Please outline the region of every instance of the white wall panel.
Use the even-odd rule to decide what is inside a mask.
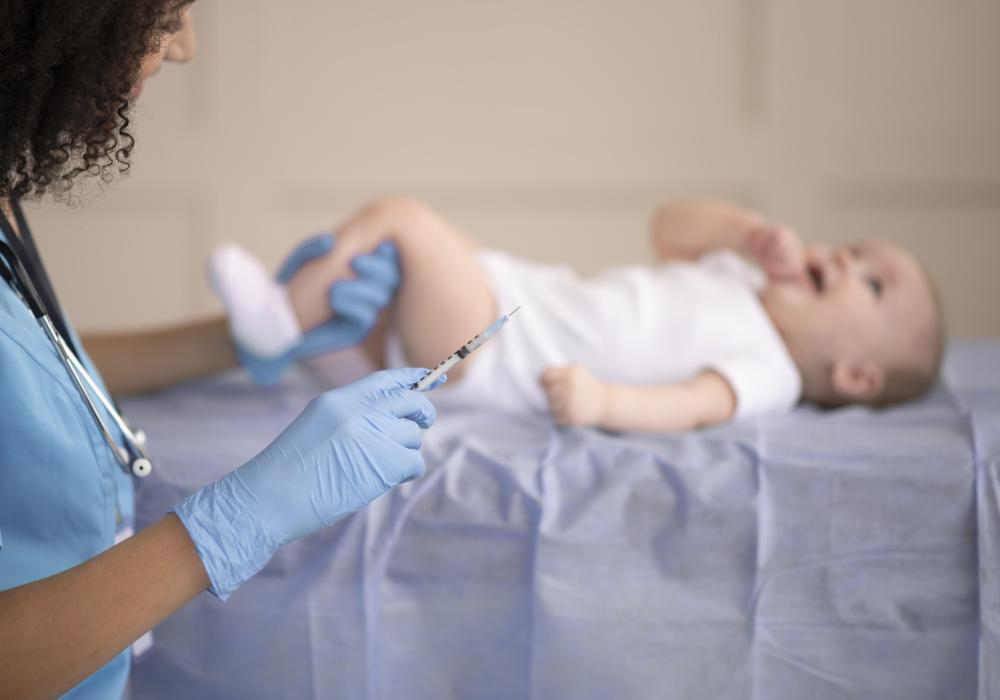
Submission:
[[[217,311],[202,278],[203,256],[219,241],[237,238],[274,266],[298,238],[335,221],[372,196],[403,191],[424,196],[485,243],[544,260],[568,262],[583,270],[648,258],[647,223],[654,204],[669,198],[705,194],[734,198],[797,226],[808,239],[848,240],[869,234],[901,241],[929,262],[947,301],[952,330],[960,334],[1000,334],[1000,276],[988,272],[1000,262],[1000,47],[995,38],[1000,6],[995,0],[756,0],[490,1],[428,0],[419,3],[306,0],[215,0],[194,5],[201,53],[190,67],[168,66],[149,84],[136,117],[140,144],[132,177],[78,212],[48,203],[33,217],[66,302],[82,327],[150,325]],[[125,286],[91,276],[95,264],[126,269],[140,249],[156,262],[149,274],[125,272]]]

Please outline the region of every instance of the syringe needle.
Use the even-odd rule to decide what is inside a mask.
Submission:
[[[436,367],[423,376],[423,377],[410,388],[422,392],[430,387],[439,377],[456,364],[467,357],[496,333],[508,322],[510,316],[514,314],[520,307],[519,305],[514,311],[498,319],[490,326],[449,356]]]

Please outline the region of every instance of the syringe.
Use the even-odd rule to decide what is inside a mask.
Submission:
[[[440,377],[456,364],[467,357],[501,329],[521,307],[519,306],[508,314],[502,316],[486,329],[465,344],[430,371],[410,388],[414,390],[424,391],[434,384]]]

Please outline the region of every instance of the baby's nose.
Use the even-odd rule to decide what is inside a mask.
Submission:
[[[833,258],[837,266],[843,271],[848,270],[853,262],[853,257],[847,248],[837,248],[833,254]]]

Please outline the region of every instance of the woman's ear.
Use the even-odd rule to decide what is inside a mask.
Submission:
[[[885,383],[885,375],[882,369],[874,363],[868,362],[855,363],[837,362],[833,366],[831,372],[831,384],[834,391],[837,396],[850,401],[857,402],[871,401],[880,395]]]

